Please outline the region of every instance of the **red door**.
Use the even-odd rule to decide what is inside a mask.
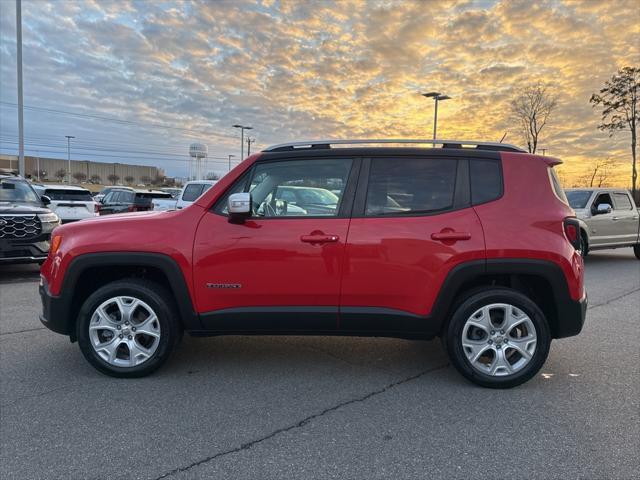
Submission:
[[[331,158],[257,163],[245,185],[233,186],[213,210],[204,216],[198,227],[194,247],[194,287],[197,305],[205,330],[267,330],[299,331],[310,330],[336,330],[341,277],[349,220],[342,212],[347,209],[345,191],[352,165],[352,160]],[[254,215],[241,224],[230,223],[226,215],[226,195],[244,190],[252,193]]]
[[[464,170],[467,164],[453,158],[375,158],[363,165],[363,171],[369,170],[366,194],[358,187],[362,205],[359,213],[357,200],[349,231],[341,296],[340,327],[344,330],[429,330],[428,318],[443,281],[453,266],[464,261],[484,258],[484,239],[481,225],[473,209],[468,206],[468,198],[456,191],[456,185],[464,185]]]

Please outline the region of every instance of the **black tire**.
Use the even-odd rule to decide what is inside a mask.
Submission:
[[[445,330],[446,350],[454,367],[467,379],[480,386],[492,388],[509,388],[517,386],[531,379],[540,369],[545,362],[550,348],[551,336],[547,321],[541,309],[530,299],[522,293],[508,288],[498,287],[493,287],[472,292],[458,302],[454,312]],[[502,376],[492,376],[481,372],[473,367],[465,354],[462,344],[462,335],[464,326],[467,321],[479,308],[494,303],[500,303],[511,304],[526,314],[530,319],[536,331],[537,341],[534,353],[528,363],[515,373]]]
[[[640,260],[640,244],[636,244],[633,248],[634,253],[636,257],[636,258]]]
[[[100,288],[87,298],[80,310],[77,321],[76,330],[79,347],[88,362],[98,370],[106,375],[122,378],[135,378],[149,375],[165,363],[172,353],[180,340],[182,331],[176,307],[172,301],[172,295],[163,287],[153,282],[139,279],[126,279],[110,283]],[[129,367],[122,367],[110,364],[95,351],[89,335],[89,326],[94,311],[104,302],[116,296],[127,296],[136,298],[146,303],[156,314],[160,328],[160,334],[157,347],[153,354],[142,363]]]
[[[589,253],[589,249],[588,240],[586,234],[587,233],[582,232],[581,235],[580,249],[580,253],[583,258],[587,257]]]

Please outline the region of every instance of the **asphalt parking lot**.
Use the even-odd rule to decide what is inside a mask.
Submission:
[[[427,342],[386,339],[310,337],[230,337],[185,339],[169,364],[151,377],[137,380],[119,380],[100,375],[85,361],[76,345],[40,326],[37,266],[0,267],[0,410],[0,478],[138,478],[143,479],[234,478],[360,478],[365,479],[456,478],[640,479],[640,264],[629,249],[592,253],[585,266],[590,305],[582,335],[553,342],[548,361],[538,376],[517,389],[498,391],[479,388],[465,381],[450,365],[438,341]]]

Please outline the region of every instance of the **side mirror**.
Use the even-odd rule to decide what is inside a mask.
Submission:
[[[251,216],[252,204],[251,194],[247,192],[243,192],[241,193],[236,193],[229,196],[227,208],[228,209],[229,221],[233,223],[243,223],[245,219]]]
[[[42,204],[45,206],[49,205],[51,202],[51,201],[50,197],[46,196],[47,195],[42,195],[41,198]]]
[[[607,214],[612,212],[612,206],[609,204],[604,203],[598,205],[596,212],[597,215],[603,214]]]

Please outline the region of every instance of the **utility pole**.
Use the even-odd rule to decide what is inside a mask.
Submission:
[[[236,128],[240,128],[241,130],[241,157],[240,155],[241,162],[244,158],[244,130],[250,130],[254,128],[250,126],[245,126],[238,124],[236,124],[231,127]]]
[[[40,159],[39,150],[36,150],[37,158],[37,179],[39,183],[40,181]]]
[[[70,185],[71,181],[71,168],[70,149],[70,140],[76,137],[74,136],[66,135],[68,147],[68,173],[67,171],[68,178],[68,182]]]
[[[433,137],[433,145],[435,146],[436,137],[437,133],[437,124],[438,106],[438,102],[446,100],[452,98],[447,95],[442,94],[439,92],[431,92],[427,93],[420,94],[427,98],[434,98],[435,102],[434,116]]]
[[[255,143],[255,138],[251,138],[248,136],[246,140],[247,144],[247,156],[250,156],[251,148],[251,144],[254,143]]]
[[[16,0],[16,30],[17,52],[17,79],[18,101],[18,119],[19,141],[19,157],[18,166],[19,174],[24,177],[25,173],[24,142],[24,131],[23,108],[23,86],[22,63],[22,30],[21,7],[21,0]]]
[[[236,156],[232,154],[229,154],[228,157],[228,171],[232,170],[231,169],[231,158]]]

